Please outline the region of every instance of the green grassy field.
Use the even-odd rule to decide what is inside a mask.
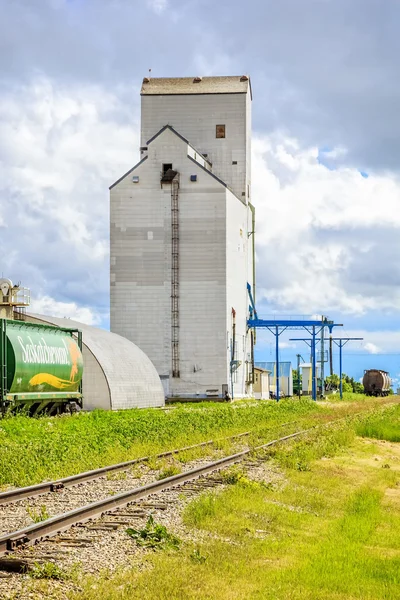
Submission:
[[[357,428],[357,434],[363,437],[372,438],[394,442],[400,442],[400,412],[398,407],[394,407],[391,411],[382,415],[373,415]]]
[[[235,599],[268,600],[398,600],[400,592],[400,448],[393,440],[400,416],[400,408],[396,407],[363,419],[358,419],[321,429],[310,434],[307,439],[280,446],[269,453],[264,480],[253,481],[238,468],[225,480],[231,483],[222,491],[206,492],[188,505],[182,518],[193,535],[181,543],[179,549],[150,553],[141,569],[136,568],[97,580],[87,579],[81,592],[69,594],[72,600],[124,600],[140,598],[144,600],[230,600]],[[372,423],[378,435],[373,439],[356,436],[371,431]],[[380,441],[387,431],[388,441]]]
[[[289,421],[297,421],[299,426],[306,426],[318,421],[379,405],[379,401],[352,394],[345,397],[345,402],[334,402],[314,403],[308,399],[284,400],[278,403],[270,401],[241,401],[231,404],[214,404],[208,403],[186,406],[179,406],[166,411],[155,409],[117,411],[97,411],[70,416],[30,418],[23,416],[8,417],[0,420],[0,489],[9,485],[20,486],[28,485],[48,479],[59,478],[87,470],[208,440],[232,435],[249,430],[254,431],[254,439],[264,440],[271,435],[270,428]]]
[[[97,411],[69,416],[32,418],[21,416],[6,418],[0,421],[0,486],[13,485],[20,486],[32,484],[47,479],[61,477],[110,464],[189,445],[250,430],[258,431],[262,435],[263,431],[278,424],[293,420],[306,418],[318,413],[318,407],[309,400],[294,401],[223,404],[209,404],[189,406],[179,406],[169,411],[153,409],[114,412]]]

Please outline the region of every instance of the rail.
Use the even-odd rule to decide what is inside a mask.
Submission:
[[[147,462],[154,458],[160,459],[187,451],[216,444],[221,441],[237,439],[248,436],[253,432],[247,431],[230,437],[214,440],[210,440],[197,444],[160,453],[154,456],[146,456],[88,471],[62,478],[25,487],[5,491],[0,493],[0,506],[21,500],[27,498],[32,498],[44,494],[52,492],[56,492],[62,489],[100,478],[108,473],[126,470],[135,465],[140,463]],[[270,428],[272,430],[296,424],[299,421],[295,420],[276,425]]]
[[[0,537],[0,556],[13,551],[22,546],[31,545],[47,537],[53,536],[76,524],[85,522],[100,516],[104,513],[111,512],[136,500],[192,480],[198,477],[240,461],[254,451],[258,451],[269,447],[275,444],[297,437],[311,431],[314,427],[299,431],[276,439],[252,449],[245,450],[180,474],[147,484],[119,494],[64,513]]]
[[[105,513],[112,512],[137,500],[158,492],[180,485],[240,461],[251,454],[287,440],[295,438],[308,433],[318,428],[325,427],[373,413],[375,409],[371,411],[362,411],[323,423],[316,424],[306,429],[289,434],[263,444],[217,460],[191,470],[123,492],[117,495],[106,498],[56,516],[46,520],[4,535],[0,537],[0,556],[14,551],[22,546],[31,545],[61,532],[74,525],[99,517]],[[196,445],[163,453],[158,456],[166,456],[186,450],[214,443],[214,440]],[[143,459],[134,460],[98,470],[106,472],[113,468],[124,468],[120,465],[132,464]],[[66,478],[70,480],[94,473],[94,471]],[[227,439],[248,435],[249,431]],[[293,423],[295,421],[276,426],[278,427]]]

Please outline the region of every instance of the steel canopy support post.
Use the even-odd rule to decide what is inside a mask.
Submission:
[[[316,374],[316,337],[315,326],[313,326],[312,329],[312,343],[311,347],[312,367],[312,397],[313,401],[317,401],[317,397]]]
[[[298,396],[300,400],[301,392],[301,387],[300,368],[300,354],[297,354],[297,366],[298,392]]]
[[[278,403],[280,399],[280,379],[279,358],[279,330],[278,326],[275,327],[276,347],[276,399]]]
[[[321,356],[321,398],[323,398],[325,394],[324,367],[324,351],[325,353],[324,346],[324,327],[322,327],[321,332],[320,344]]]
[[[339,342],[339,368],[340,386],[339,385],[340,393],[340,399],[343,399],[342,378],[342,354],[343,342],[341,339]]]
[[[290,338],[290,341],[301,341],[306,342],[311,349],[312,371],[312,394],[313,400],[316,400],[316,389],[315,366],[315,357],[316,335],[315,327],[313,327],[311,339],[299,338]],[[354,341],[363,340],[363,338],[333,338],[330,335],[330,343],[334,342],[339,348],[339,357],[340,379],[340,398],[342,399],[343,395],[342,384],[342,348],[350,341]]]
[[[340,394],[340,399],[344,398],[343,397],[342,374],[342,352],[343,346],[344,346],[350,341],[360,341],[364,339],[362,338],[332,338],[331,336],[332,341],[339,347],[339,374],[340,382],[339,386]]]
[[[324,318],[319,320],[286,319],[280,320],[260,319],[256,317],[255,307],[251,306],[250,314],[254,311],[253,317],[247,320],[247,329],[265,328],[275,335],[276,340],[276,390],[277,402],[280,398],[279,347],[279,335],[287,329],[291,330],[300,328],[307,330],[309,334],[312,327],[314,375],[313,380],[314,391],[313,389],[313,400],[316,400],[315,362],[315,355],[316,335],[319,334],[321,327],[328,327],[331,333],[333,327],[342,326]],[[251,293],[251,288],[248,283],[247,290]],[[249,292],[250,302],[252,299]]]

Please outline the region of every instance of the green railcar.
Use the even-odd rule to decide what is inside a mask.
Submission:
[[[82,408],[82,379],[83,373],[82,340],[81,332],[77,330],[4,319],[0,319],[0,404],[2,412],[24,408],[32,415],[45,410],[49,415],[61,412],[78,405]]]

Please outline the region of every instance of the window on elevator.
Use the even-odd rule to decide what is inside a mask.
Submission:
[[[164,163],[162,166],[162,174],[165,175],[168,170],[172,170],[172,163]]]
[[[223,124],[220,124],[216,125],[216,138],[225,138],[225,125]]]

